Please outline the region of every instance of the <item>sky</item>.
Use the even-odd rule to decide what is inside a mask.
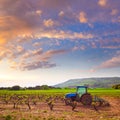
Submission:
[[[120,6],[120,0],[0,0],[0,87],[6,87],[15,85],[26,86],[33,86],[46,84],[49,85],[54,85],[65,81],[69,79],[81,78],[98,77],[120,77]]]

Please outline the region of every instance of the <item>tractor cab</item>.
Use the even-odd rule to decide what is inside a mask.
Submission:
[[[77,90],[76,93],[80,98],[82,95],[87,93],[87,87],[85,86],[77,86]]]

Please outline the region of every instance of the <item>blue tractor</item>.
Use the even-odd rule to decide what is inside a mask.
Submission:
[[[92,98],[91,93],[90,95],[87,91],[87,87],[85,86],[77,86],[77,90],[76,93],[69,93],[65,95],[65,104],[68,105],[72,102],[75,101],[80,102],[84,105],[91,105],[92,103]]]

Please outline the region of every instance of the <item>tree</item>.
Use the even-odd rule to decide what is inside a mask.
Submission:
[[[14,85],[16,86],[13,86],[12,85],[11,90],[20,90],[22,88],[18,85]]]
[[[42,84],[41,89],[45,90],[49,89],[49,86],[47,85],[43,85]]]
[[[36,85],[34,89],[39,90],[41,89],[41,86],[38,85],[37,87]]]
[[[116,89],[120,89],[120,84],[115,84],[117,85],[113,85],[112,88]]]

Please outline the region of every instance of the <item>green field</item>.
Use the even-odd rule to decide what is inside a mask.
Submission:
[[[12,94],[25,94],[23,95],[28,94],[35,94],[33,95],[38,94],[43,94],[47,95],[45,94],[50,95],[60,94],[65,95],[67,93],[72,93],[76,92],[76,89],[51,89],[49,90],[20,90],[16,91],[12,90],[0,90],[0,95],[7,94],[11,95]],[[92,94],[93,95],[104,96],[119,97],[120,97],[120,89],[112,89],[108,88],[110,89],[106,88],[107,89],[101,88],[97,88],[95,89],[88,89],[88,92]]]

